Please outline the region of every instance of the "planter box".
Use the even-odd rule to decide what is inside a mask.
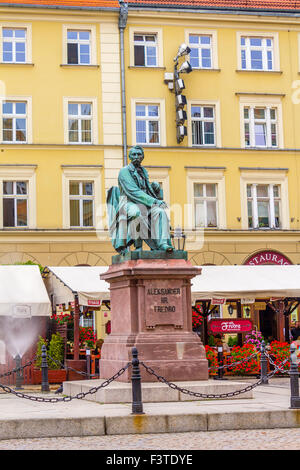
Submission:
[[[67,377],[66,370],[62,369],[57,369],[59,370],[48,370],[48,380],[49,384],[59,384],[66,381]],[[33,369],[33,377],[32,384],[41,384],[42,380],[42,374],[41,370],[35,369]]]

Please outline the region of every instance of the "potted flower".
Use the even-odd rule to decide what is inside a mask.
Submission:
[[[62,363],[64,359],[64,343],[63,339],[59,333],[53,334],[49,343],[42,337],[40,335],[37,345],[37,359],[35,363],[35,367],[33,370],[33,384],[40,384],[42,379],[41,363],[42,361],[41,354],[42,350],[42,346],[45,345],[47,349],[48,377],[49,383],[53,383],[57,384],[66,381],[66,370],[62,368],[63,364]]]

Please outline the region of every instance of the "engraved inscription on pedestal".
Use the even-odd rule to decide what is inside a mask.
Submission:
[[[151,329],[161,325],[172,325],[176,328],[183,328],[183,302],[184,294],[182,281],[157,280],[159,281],[150,280],[152,281],[145,281],[145,314],[146,328]]]

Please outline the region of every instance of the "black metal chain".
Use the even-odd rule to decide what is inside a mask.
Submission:
[[[96,374],[88,374],[88,373],[84,371],[80,371],[73,368],[69,366],[66,366],[61,362],[55,359],[48,355],[47,354],[47,359],[49,359],[58,365],[63,369],[67,371],[72,371],[78,374],[83,376],[87,376],[92,377],[98,375]]]
[[[93,387],[85,392],[81,392],[74,396],[54,397],[43,397],[30,395],[15,391],[11,387],[0,384],[0,388],[6,392],[11,393],[20,398],[28,399],[32,401],[39,402],[55,403],[60,402],[66,402],[70,401],[74,399],[82,399],[89,394],[94,394],[99,390],[108,386],[112,382],[118,378],[131,366],[131,362],[129,362],[123,367],[115,374],[110,378],[101,383],[98,387]]]
[[[30,366],[36,361],[37,357],[35,357],[23,365],[15,368],[5,373],[1,374],[0,373],[0,378],[7,377],[13,374],[23,370],[27,367]]]
[[[257,353],[253,353],[248,357],[245,358],[240,361],[228,364],[225,364],[221,366],[218,365],[209,367],[208,370],[215,370],[227,368],[231,368],[248,361],[251,361],[249,360],[253,358],[251,357],[257,357]]]
[[[182,393],[193,396],[199,398],[227,398],[239,395],[246,392],[250,391],[263,383],[264,379],[263,377],[256,382],[242,389],[231,392],[218,394],[203,394],[198,392],[194,392],[178,386],[175,383],[167,381],[164,377],[157,374],[151,367],[147,366],[144,362],[140,361],[140,363],[146,370],[150,375],[154,375],[157,379],[159,381],[165,384],[171,388],[177,390]],[[278,368],[266,375],[269,379],[275,374]]]

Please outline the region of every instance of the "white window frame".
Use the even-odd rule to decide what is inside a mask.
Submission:
[[[16,188],[19,181],[13,180],[3,180],[2,183],[2,196],[3,200],[2,203],[4,206],[4,200],[7,199],[13,199],[14,203],[14,225],[10,226],[5,226],[5,228],[27,228],[28,226],[28,191],[29,187],[27,179],[22,181],[26,184],[26,194],[17,194],[17,190]],[[17,222],[17,201],[19,200],[26,200],[26,212],[27,216],[26,225],[18,225]],[[3,190],[3,186],[4,182],[11,182],[13,185],[13,192],[10,194],[4,194]],[[3,227],[4,225],[4,219],[3,221]]]
[[[62,65],[65,65],[77,67],[82,67],[86,66],[97,65],[97,50],[96,27],[95,25],[79,24],[62,24]],[[68,64],[68,54],[67,47],[68,41],[67,34],[69,30],[76,31],[90,31],[90,60],[89,64]]]
[[[240,126],[241,144],[241,148],[249,149],[254,148],[263,148],[280,149],[284,148],[284,133],[283,128],[282,105],[282,101],[280,97],[273,96],[269,97],[265,95],[257,97],[249,95],[245,96],[240,96]],[[252,129],[250,127],[250,146],[245,146],[245,129],[244,108],[275,108],[277,116],[277,146],[272,147],[271,142],[271,129],[270,124],[271,124],[270,120],[268,124],[267,139],[267,146],[260,147],[252,146],[251,147],[251,143],[255,144],[254,116],[249,120],[251,121]],[[251,134],[252,136],[252,142],[251,141]]]
[[[212,183],[206,183],[194,182],[194,206],[193,211],[194,209],[195,225],[194,229],[212,228],[217,229],[219,224],[218,223],[219,218],[218,209],[218,184],[216,183],[210,182]],[[204,225],[202,226],[197,226],[196,223],[196,209],[195,211],[196,200],[201,200],[204,204]],[[210,200],[211,201],[215,202],[216,212],[216,225],[212,226],[208,224],[207,211],[207,204]],[[206,194],[207,190],[207,186],[208,184],[216,186],[215,187],[215,192],[216,196],[211,197]],[[199,184],[203,185],[203,196],[196,196],[195,193],[195,184]]]
[[[92,311],[92,314],[90,318],[86,318],[82,315],[81,317],[80,315],[80,320],[79,325],[82,327],[88,327],[84,324],[85,322],[85,320],[91,320],[92,322],[92,326],[94,333],[96,330],[96,312],[94,311]]]
[[[166,146],[166,134],[165,111],[165,99],[145,99],[131,98],[132,122],[132,139],[133,145],[140,144],[136,140],[136,105],[143,105],[148,106],[157,105],[159,109],[159,115],[158,119],[159,125],[159,143],[141,143],[141,145],[149,146],[154,147]],[[150,117],[149,120],[157,120]]]
[[[0,63],[5,64],[14,64],[18,65],[27,64],[32,64],[32,25],[28,23],[18,23],[0,22],[0,34],[1,38],[0,43]],[[20,62],[14,61],[16,60],[10,61],[3,61],[3,42],[5,39],[3,36],[3,28],[14,29],[26,29],[25,48],[25,61]]]
[[[194,28],[192,29],[186,29],[185,32],[185,43],[189,45],[190,48],[191,46],[189,40],[190,35],[206,36],[210,36],[211,38],[211,42],[210,46],[211,52],[211,67],[208,68],[204,67],[193,67],[193,70],[214,70],[218,69],[219,65],[218,64],[218,49],[217,32],[216,30],[212,30],[198,29]]]
[[[241,36],[240,40],[245,39],[245,44],[240,44],[241,51],[241,55],[244,50],[245,54],[245,62],[247,66],[243,67],[243,60],[241,56],[241,63],[242,70],[269,71],[274,71],[274,40],[272,37],[268,37],[248,36]],[[262,58],[262,68],[256,68],[252,66],[252,60],[251,55],[252,51],[256,51],[261,52]],[[260,39],[262,43],[261,46],[251,45],[251,39]],[[272,66],[273,67],[269,68],[268,52],[271,52],[271,58]],[[269,41],[271,41],[271,45],[266,44]]]
[[[198,147],[202,148],[205,147],[221,147],[222,143],[221,142],[221,127],[220,106],[220,102],[212,100],[188,100],[187,105],[187,109],[188,119],[187,123],[188,131],[188,146],[193,147]],[[192,106],[199,106],[203,108],[206,107],[214,107],[214,126],[215,144],[193,144],[192,127]],[[212,119],[206,119],[210,121]]]
[[[261,186],[261,183],[253,183],[247,185],[247,190],[249,185],[251,188],[251,197],[247,195],[247,208],[250,200],[252,207],[252,227],[248,226],[249,229],[274,229],[279,230],[281,227],[282,214],[281,205],[281,185],[271,183],[267,185],[263,185],[268,188],[268,197],[263,198],[257,196],[257,186]],[[258,211],[258,200],[263,200],[268,203],[268,212],[269,226],[259,227]],[[275,219],[275,201],[280,201],[279,212],[280,212],[279,217],[280,225],[276,228]],[[274,193],[274,186],[278,186],[280,189],[280,196],[275,198]],[[249,220],[249,213],[248,218]]]
[[[188,230],[195,230],[196,225],[195,220],[194,195],[194,183],[207,184],[213,183],[217,185],[217,211],[218,223],[217,227],[212,227],[211,230],[226,229],[226,202],[225,179],[224,169],[214,168],[207,169],[197,168],[187,168],[187,197],[188,209],[186,215],[185,225]],[[199,230],[206,228],[202,226]]]
[[[134,33],[134,48],[135,50],[135,46],[142,46],[144,49],[144,58],[145,60],[144,65],[138,65],[134,64],[136,68],[137,67],[157,67],[158,61],[158,43],[157,34],[145,33]],[[147,46],[152,46],[155,50],[155,62],[157,62],[153,65],[148,63],[149,59],[149,55],[147,53]],[[145,37],[147,36],[154,36],[155,38],[154,42],[150,41],[146,41]],[[137,35],[142,36],[144,40],[136,40],[135,37]]]
[[[189,36],[189,45],[190,49],[197,49],[198,51],[198,60],[199,62],[197,66],[193,63],[193,57],[192,59],[191,54],[190,52],[189,59],[189,60],[193,69],[193,70],[198,69],[212,69],[213,67],[213,51],[212,36],[209,34],[194,34],[190,33]],[[210,62],[210,66],[206,67],[202,65],[203,57],[203,49],[206,49],[210,51],[210,55],[209,58]],[[201,37],[209,37],[210,40],[209,44],[201,44]],[[198,44],[192,43],[191,40],[191,36],[198,36],[199,40]]]
[[[4,145],[13,145],[32,144],[32,98],[27,96],[28,97],[18,96],[2,96],[0,99],[0,142]],[[9,141],[3,141],[3,117],[4,119],[3,111],[3,102],[10,102],[14,103],[19,102],[26,102],[26,141],[19,141],[15,140]],[[8,115],[14,119],[14,123],[13,126],[15,126],[15,119],[24,115],[11,114],[13,115]]]
[[[129,61],[130,67],[135,67],[143,69],[146,68],[164,68],[163,47],[163,29],[159,28],[144,26],[140,27],[129,27]],[[157,51],[157,66],[135,66],[134,43],[134,34],[141,35],[156,35]]]
[[[67,62],[68,65],[90,65],[91,63],[91,35],[92,35],[90,30],[89,30],[68,29],[67,32],[67,61],[68,59],[68,44],[76,44],[77,46],[77,51],[78,61],[77,63]],[[80,45],[85,45],[89,47],[88,58],[88,62],[81,62]],[[79,37],[76,39],[72,39],[68,38],[68,33],[70,32],[74,32],[78,34],[81,32],[82,31],[89,34],[89,38],[87,39],[80,39]]]
[[[3,185],[3,181],[27,181],[27,226],[13,227],[5,227],[6,230],[14,229],[21,230],[36,229],[36,165],[4,166],[0,166],[0,229],[3,229]]]
[[[216,113],[215,106],[211,106],[199,105],[200,109],[201,116],[199,117],[193,117],[192,112],[193,107],[195,107],[198,105],[191,105],[190,112],[191,112],[191,116],[192,138],[192,146],[197,147],[215,147],[216,145]],[[193,142],[193,129],[194,125],[192,125],[196,122],[202,123],[202,128],[201,132],[202,136],[202,143],[197,143]],[[209,143],[205,143],[205,133],[204,129],[205,123],[213,123],[213,130],[214,142],[210,144]],[[211,108],[213,111],[213,117],[205,117],[204,114],[204,108]]]
[[[79,183],[79,194],[77,195],[71,195],[69,191],[69,205],[71,200],[74,200],[79,201],[79,225],[73,226],[75,225],[71,225],[71,218],[70,221],[70,228],[74,229],[75,228],[91,228],[95,226],[95,194],[94,181],[90,180],[85,180],[82,179],[78,180],[69,180],[69,186],[70,188],[70,183],[74,182]],[[83,202],[85,201],[92,201],[92,225],[84,225],[83,222]],[[86,183],[92,183],[93,193],[92,195],[84,195],[82,190],[83,186]]]
[[[238,57],[237,69],[238,71],[253,72],[280,72],[280,63],[279,40],[279,36],[278,32],[273,32],[259,31],[255,31],[239,31],[236,33],[237,49],[237,59]],[[242,64],[241,51],[242,51],[241,41],[241,37],[252,38],[273,39],[273,66],[271,70],[267,68],[259,69],[251,69],[251,60],[249,65],[249,58],[248,60],[246,69],[242,69]],[[266,59],[264,60],[265,66],[267,66]]]
[[[244,118],[244,125],[249,124],[249,135],[250,145],[246,145],[246,132],[245,135],[245,148],[278,148],[278,112],[277,107],[263,106],[254,106],[248,107],[244,106],[244,112],[246,108],[249,110],[248,114],[248,118]],[[265,129],[265,135],[266,145],[260,145],[256,144],[256,135],[255,126],[258,125],[263,125]],[[255,117],[255,109],[263,109],[265,113],[265,117],[261,119]],[[275,125],[276,129],[276,145],[272,145],[272,125]],[[271,110],[275,110],[276,116],[274,120],[271,114]]]
[[[269,185],[271,184],[280,186],[281,206],[281,228],[275,230],[288,230],[290,227],[289,206],[288,183],[288,179],[287,170],[280,170],[264,169],[260,170],[254,169],[241,169],[240,181],[241,201],[241,225],[243,230],[253,230],[252,228],[248,228],[248,208],[247,204],[248,200],[247,193],[247,185],[250,184]]]
[[[86,167],[82,165],[80,166],[62,166],[62,175],[63,201],[63,209],[62,213],[63,217],[63,228],[75,230],[78,229],[86,229],[95,228],[101,230],[103,229],[103,221],[102,194],[102,186],[101,182],[102,174],[102,169],[98,166],[92,166]],[[93,182],[94,202],[93,227],[71,227],[70,222],[70,206],[69,202],[70,200],[69,187],[70,181],[88,181]]]
[[[97,97],[63,97],[63,103],[64,125],[64,143],[67,145],[98,145],[98,128]],[[68,105],[72,103],[81,104],[87,103],[91,104],[91,142],[73,142],[69,141],[69,118]]]

